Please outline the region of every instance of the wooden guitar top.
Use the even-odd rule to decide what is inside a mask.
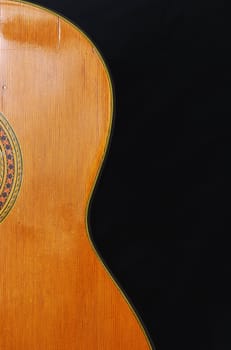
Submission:
[[[139,321],[98,257],[89,236],[86,217],[90,197],[101,165],[104,158],[110,132],[112,116],[112,91],[108,72],[100,55],[90,40],[76,26],[54,13],[29,3],[0,0],[0,224],[0,350],[148,350],[151,346]]]

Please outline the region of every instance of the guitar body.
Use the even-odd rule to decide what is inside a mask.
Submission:
[[[134,313],[98,257],[89,237],[86,219],[89,201],[107,146],[112,120],[112,94],[109,76],[101,57],[91,42],[80,30],[58,15],[28,3],[0,0],[0,192],[0,350],[146,350],[151,348],[147,338]]]

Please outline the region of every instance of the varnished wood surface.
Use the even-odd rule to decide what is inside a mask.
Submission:
[[[112,112],[112,98],[109,78],[105,66],[91,42],[78,30],[65,20],[52,13],[25,3],[10,1],[0,1],[0,110],[8,120],[18,138],[23,156],[23,179],[20,193],[12,210],[0,225],[0,350],[148,350],[150,346],[141,327],[126,301],[100,261],[89,240],[86,222],[86,213],[89,199],[100,166],[104,156],[111,124]]]

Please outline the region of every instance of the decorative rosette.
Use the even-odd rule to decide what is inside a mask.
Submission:
[[[15,202],[19,192],[21,184],[22,178],[22,156],[19,144],[15,134],[11,126],[1,112],[0,114],[0,222],[2,222],[8,214],[12,208]]]

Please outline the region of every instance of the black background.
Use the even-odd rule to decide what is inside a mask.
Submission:
[[[230,111],[230,87],[231,71],[230,40],[231,12],[222,0],[213,1],[181,0],[86,0],[82,1],[44,0],[38,3],[57,11],[74,21],[91,37],[106,59],[114,82],[116,115],[110,152],[94,197],[90,218],[93,239],[106,262],[137,309],[152,338],[157,350],[195,350],[230,349],[230,249],[228,241],[230,233]]]

